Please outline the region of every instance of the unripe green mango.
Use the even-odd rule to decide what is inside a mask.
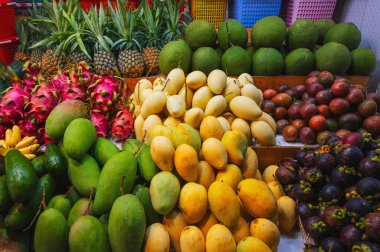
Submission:
[[[160,223],[161,221],[161,217],[154,209],[152,205],[149,189],[149,188],[143,185],[139,184],[135,186],[133,190],[133,194],[137,196],[142,204],[144,208],[146,217],[146,222],[148,227],[149,226],[154,223]]]
[[[93,215],[94,213],[93,204],[93,200],[89,206],[89,199],[85,198],[81,198],[74,204],[69,213],[68,218],[67,217],[69,227],[71,227],[81,216],[88,215]]]
[[[67,218],[72,206],[70,201],[67,197],[66,195],[56,195],[50,200],[47,206],[47,208],[53,208],[58,210]]]
[[[163,171],[154,176],[151,182],[150,187],[150,194],[153,207],[156,212],[160,214],[165,215],[169,213],[173,210],[177,203],[180,191],[180,183],[177,177],[173,173],[169,172]]]
[[[36,172],[39,177],[43,175],[47,172],[45,165],[45,157],[46,156],[42,155],[34,158],[31,162]]]
[[[115,155],[120,152],[119,148],[111,141],[107,139],[99,136],[93,146],[93,151],[94,157],[101,166],[104,166],[109,159]]]
[[[60,149],[56,144],[52,143],[48,143],[46,147],[45,155],[45,165],[46,169],[53,177],[57,178],[61,178],[67,175],[67,161],[65,157]]]
[[[0,213],[1,213],[8,210],[12,204],[12,201],[7,188],[6,184],[6,180],[5,175],[1,176],[0,177]]]

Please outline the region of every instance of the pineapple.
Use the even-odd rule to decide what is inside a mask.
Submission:
[[[160,52],[160,50],[155,47],[145,47],[143,50],[142,54],[144,62],[145,62],[145,68],[147,75],[153,75],[158,73],[159,71],[159,66],[158,59]]]
[[[45,52],[39,49],[35,49],[31,51],[30,58],[34,63],[40,63],[42,60],[44,53]]]
[[[115,49],[120,51],[118,59],[118,65],[121,72],[125,77],[138,77],[143,75],[145,67],[143,57],[141,53],[141,48],[139,40],[141,39],[143,34],[141,30],[137,30],[137,23],[141,10],[141,6],[134,11],[127,10],[126,0],[118,0],[116,9],[109,5],[112,20],[117,32],[118,40],[114,45]]]
[[[42,57],[41,70],[42,74],[51,75],[51,74],[55,74],[58,70],[63,69],[64,69],[66,65],[66,61],[65,60],[62,56],[58,55],[57,57],[55,49],[47,49],[43,55]]]
[[[27,24],[24,19],[20,18],[19,18],[17,19],[16,20],[16,25],[15,25],[19,40],[19,44],[17,50],[17,51],[14,56],[14,61],[19,61],[17,60],[26,61],[28,60],[28,56],[26,52],[27,45],[28,39],[28,33]]]

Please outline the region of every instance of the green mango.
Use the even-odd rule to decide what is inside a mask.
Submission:
[[[104,252],[111,251],[109,242],[107,234],[104,229],[101,222],[96,218],[92,216],[87,215],[79,218],[74,224],[71,228],[69,234],[69,246],[70,252]]]
[[[90,120],[81,118],[77,118],[79,119],[75,119],[68,125],[64,134],[63,142],[65,151],[67,155],[71,158],[76,160],[80,160],[85,157],[87,153],[96,140],[97,136],[96,128],[95,127]]]
[[[37,174],[32,165],[30,161],[20,152],[17,150],[13,149],[7,152],[5,159],[6,175],[6,182],[8,190],[13,201],[18,202],[24,202],[32,197],[37,183]]]
[[[4,213],[3,212],[8,210],[12,204],[12,201],[7,188],[6,184],[6,180],[5,175],[1,176],[0,177],[0,213]]]
[[[65,157],[60,149],[56,144],[52,143],[48,143],[46,147],[45,156],[45,165],[46,169],[52,176],[57,178],[61,178],[67,174],[67,161]]]
[[[70,202],[72,206],[80,199],[79,193],[72,187],[67,191],[66,195]]]
[[[97,186],[100,174],[100,169],[95,159],[91,155],[86,155],[81,161],[77,161],[73,159],[69,159],[68,164],[68,176],[70,181],[76,190],[82,195],[86,197],[90,195],[91,191],[97,188]]]
[[[0,157],[0,176],[5,175],[5,161],[3,157],[1,155]]]
[[[105,214],[99,217],[99,221],[100,221],[104,229],[107,234],[108,237],[108,226],[109,218],[109,214]]]
[[[67,197],[66,195],[56,195],[50,200],[47,206],[47,208],[53,208],[58,210],[67,218],[72,206],[70,201]]]
[[[123,185],[124,193],[130,193],[136,178],[137,166],[136,158],[130,153],[126,151],[123,151],[113,156],[104,166],[101,172],[97,189],[94,201],[94,208],[96,213],[100,215],[106,213],[110,211],[114,202],[120,195],[120,188],[123,180]]]
[[[98,162],[101,166],[104,166],[107,161],[113,156],[120,152],[119,148],[111,141],[102,137],[98,137],[93,147],[93,155],[94,157]]]
[[[42,155],[34,158],[31,162],[36,172],[39,177],[43,175],[48,171],[46,171],[45,162],[45,157],[46,156]]]
[[[142,204],[144,208],[146,217],[146,222],[148,227],[149,226],[154,223],[160,223],[161,221],[161,217],[154,209],[152,205],[149,189],[149,188],[143,185],[136,185],[133,190],[133,194],[137,196]]]
[[[156,212],[160,214],[165,215],[169,213],[173,210],[177,203],[179,197],[180,189],[180,183],[177,177],[171,172],[163,171],[154,176],[151,182],[150,187],[150,194],[153,207]]]
[[[89,200],[85,198],[81,198],[74,204],[69,213],[68,218],[67,217],[69,227],[70,227],[82,216],[86,214],[89,215],[94,215],[93,202],[92,200],[90,206],[89,205]],[[88,208],[88,212],[87,211]]]
[[[128,139],[123,143],[122,148],[123,151],[127,151],[131,153],[131,154],[135,154],[135,153],[140,145],[141,144],[141,140],[140,142],[139,140],[130,138],[131,139]]]
[[[67,224],[65,216],[61,212],[53,208],[51,208],[44,211],[39,217],[36,224],[34,235],[34,248],[36,252],[49,252],[53,251],[58,252],[62,252],[66,251],[66,245],[68,237],[69,232],[69,228]]]
[[[111,246],[113,252],[141,252],[146,228],[146,218],[143,205],[138,198],[134,195],[130,194],[126,194],[116,199],[112,207],[110,214],[108,228],[109,238]]]

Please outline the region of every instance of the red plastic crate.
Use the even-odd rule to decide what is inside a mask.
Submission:
[[[14,36],[1,40],[0,41],[0,61],[1,61],[7,65],[13,62],[14,53],[16,52],[18,43],[18,38]]]
[[[99,6],[100,4],[100,0],[81,0],[80,2],[83,10],[88,11],[90,10],[91,6]]]
[[[2,39],[16,35],[15,24],[15,17],[16,19],[15,10],[15,3],[10,3],[0,2],[0,39]]]
[[[133,10],[135,10],[139,5],[139,0],[127,0],[127,8],[129,8],[129,7]],[[103,7],[108,7],[108,3],[109,1],[114,8],[117,4],[117,0],[101,0]]]

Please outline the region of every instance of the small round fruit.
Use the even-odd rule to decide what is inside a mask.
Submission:
[[[300,113],[303,118],[308,121],[313,116],[318,114],[318,110],[316,105],[314,104],[306,104],[301,107]]]
[[[323,71],[318,74],[319,79],[319,82],[323,87],[328,88],[333,84],[334,80],[334,75],[327,71]]]
[[[331,87],[331,90],[332,94],[338,97],[345,97],[349,92],[349,84],[347,82],[341,81],[335,81]]]
[[[295,126],[298,130],[300,130],[304,127],[306,126],[306,122],[304,120],[300,119],[295,119],[297,120],[293,120],[291,123],[291,125]]]
[[[320,115],[315,115],[310,119],[309,124],[310,128],[317,131],[321,131],[325,130],[327,126],[326,124],[326,120],[324,116]]]
[[[290,124],[291,123],[287,120],[285,119],[281,119],[276,122],[277,126],[277,132],[281,134],[282,134],[283,130],[286,126]]]
[[[330,111],[335,115],[341,115],[349,111],[350,106],[347,100],[346,100],[342,98],[336,98],[332,100],[329,105]]]
[[[326,118],[328,118],[330,114],[330,111],[328,105],[324,104],[319,105],[317,106],[319,113],[319,115],[324,116]]]
[[[292,125],[289,125],[285,127],[282,133],[285,140],[285,141],[289,142],[293,142],[297,141],[299,135],[299,131],[296,127]]]
[[[274,112],[274,115],[277,120],[282,119],[286,119],[288,115],[288,112],[286,108],[282,107],[277,107]]]
[[[265,91],[264,89],[263,96],[265,100],[270,100],[277,95],[277,91],[273,89],[266,89]]]
[[[311,144],[315,142],[315,137],[316,139],[315,132],[309,127],[305,127],[300,130],[300,139],[303,144]]]

